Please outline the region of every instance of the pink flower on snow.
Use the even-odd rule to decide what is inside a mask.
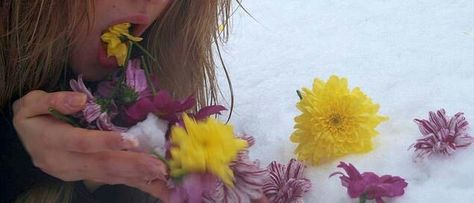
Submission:
[[[300,162],[294,159],[291,159],[287,166],[281,164],[274,161],[268,166],[268,170],[270,174],[265,183],[263,189],[265,194],[272,203],[298,203],[303,202],[303,198],[304,194],[310,190],[311,186],[311,180],[304,178],[304,170],[305,166]]]
[[[451,155],[457,148],[469,146],[474,140],[467,132],[468,128],[468,123],[462,113],[460,112],[456,114],[451,118],[447,117],[445,110],[441,109],[436,112],[429,112],[429,120],[419,119],[414,120],[417,124],[424,138],[418,139],[416,143],[412,145],[417,153],[417,157],[422,157],[429,156],[433,154],[440,154]]]
[[[383,203],[382,197],[393,197],[400,196],[404,194],[404,188],[408,185],[403,178],[396,176],[385,175],[380,177],[372,172],[365,172],[361,174],[352,164],[347,164],[341,161],[338,167],[342,168],[346,171],[347,176],[340,172],[336,172],[330,175],[330,177],[337,175],[341,175],[340,178],[341,182],[344,187],[347,187],[348,193],[351,198],[362,198],[371,200],[375,199],[377,203]]]

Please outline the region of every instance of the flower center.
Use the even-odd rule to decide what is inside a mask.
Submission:
[[[342,125],[343,119],[341,115],[337,114],[334,114],[330,116],[329,121],[331,124],[331,125],[335,126],[339,126]]]
[[[326,119],[326,126],[329,131],[333,133],[339,133],[345,131],[346,123],[347,122],[345,116],[338,113],[333,113],[329,115],[328,116]]]

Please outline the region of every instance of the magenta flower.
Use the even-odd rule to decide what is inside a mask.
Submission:
[[[286,166],[275,161],[269,164],[268,169],[270,175],[267,179],[263,187],[264,193],[267,197],[272,203],[296,203],[303,202],[303,197],[305,193],[309,191],[312,185],[309,179],[304,178],[304,170],[305,166],[300,162],[292,158]]]
[[[160,90],[154,97],[152,96],[142,98],[135,103],[125,109],[122,115],[121,119],[124,124],[128,126],[134,125],[138,122],[142,121],[146,118],[149,113],[153,113],[162,119],[167,120],[171,125],[182,122],[182,114],[188,110],[195,106],[196,102],[195,97],[191,96],[186,99],[181,101],[177,100],[174,100],[168,92],[164,90]],[[188,114],[189,116],[194,118],[197,120],[201,120],[207,118],[211,115],[220,114],[221,111],[226,110],[225,107],[218,105],[208,106],[203,108],[194,114]]]
[[[441,109],[436,112],[429,112],[429,120],[419,119],[414,120],[423,136],[423,138],[417,140],[417,142],[410,147],[414,147],[418,157],[422,157],[429,156],[433,154],[439,154],[450,155],[458,148],[469,146],[474,140],[471,136],[468,135],[468,123],[462,113],[460,112],[456,114],[451,118],[447,117],[445,110]]]
[[[404,188],[408,185],[403,178],[396,176],[385,175],[380,177],[372,172],[365,172],[361,174],[359,172],[352,164],[347,164],[341,161],[338,167],[342,168],[346,171],[347,176],[340,172],[336,172],[330,175],[330,177],[337,175],[341,175],[340,178],[342,185],[348,189],[348,193],[351,198],[361,198],[361,202],[365,202],[366,199],[371,200],[375,199],[376,203],[383,203],[382,197],[393,197],[400,196],[404,194]]]
[[[226,185],[221,181],[218,181],[216,186],[214,190],[208,193],[204,196],[203,202],[230,202],[249,203],[253,200],[261,198],[263,194],[262,188],[264,184],[265,180],[268,175],[267,170],[259,167],[258,161],[250,161],[248,154],[248,150],[242,150],[238,155],[237,159],[230,166],[234,174],[234,187],[230,187]],[[253,137],[249,136],[243,136],[242,139],[246,140],[249,147],[253,145],[255,141]]]
[[[146,97],[142,98],[135,103],[130,106],[126,108],[121,118],[124,123],[129,126],[134,125],[138,122],[142,121],[146,118],[149,113],[153,113],[159,117],[170,122],[171,123],[175,123],[179,121],[178,117],[179,118],[183,112],[191,108],[195,105],[195,100],[192,96],[183,101],[175,101],[167,91],[161,90],[153,97]]]

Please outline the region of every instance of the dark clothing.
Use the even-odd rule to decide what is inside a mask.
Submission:
[[[37,168],[33,166],[32,162],[29,156],[18,137],[12,123],[12,112],[10,107],[2,109],[0,120],[0,176],[0,202],[12,202],[17,196],[28,188],[43,181],[52,181],[55,179],[47,175]]]

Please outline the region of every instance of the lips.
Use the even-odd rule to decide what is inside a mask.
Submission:
[[[132,23],[131,34],[135,36],[140,36],[147,29],[150,24],[150,20],[148,16],[144,15],[136,15],[134,16],[130,16],[126,18],[121,19],[114,21],[107,27],[102,30],[105,30],[111,26],[123,23]],[[115,57],[109,57],[107,56],[106,47],[99,38],[98,55],[99,63],[105,68],[110,69],[119,67],[118,66],[117,61]]]

